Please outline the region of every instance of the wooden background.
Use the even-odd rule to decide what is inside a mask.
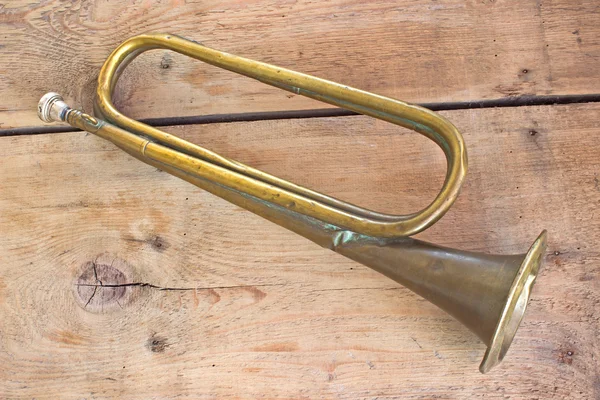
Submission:
[[[449,316],[392,281],[134,159],[99,138],[80,132],[0,137],[0,398],[146,398],[331,399],[600,398],[600,216],[600,103],[459,109],[441,112],[463,132],[469,152],[469,174],[457,203],[439,223],[417,237],[439,244],[469,250],[507,254],[524,252],[542,228],[549,230],[549,248],[526,315],[504,363],[486,376],[476,370],[486,348],[477,338]],[[462,102],[551,95],[592,95],[600,93],[600,5],[595,0],[511,1],[494,0],[310,1],[15,1],[0,6],[0,131],[19,127],[24,134],[44,127],[34,114],[38,98],[49,89],[61,92],[74,105],[89,108],[99,68],[112,49],[129,36],[150,31],[174,32],[217,48],[413,102]],[[421,136],[369,118],[357,116],[175,126],[165,129],[228,156],[315,189],[380,210],[408,213],[434,198],[444,176],[444,155]],[[320,108],[325,106],[165,51],[143,54],[126,71],[117,90],[117,102],[123,111],[138,118]]]

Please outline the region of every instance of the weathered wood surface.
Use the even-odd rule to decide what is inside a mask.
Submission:
[[[458,322],[390,280],[155,169],[136,161],[95,136],[78,133],[3,138],[0,148],[0,366],[0,398],[109,398],[344,398],[426,398],[597,399],[600,395],[599,363],[600,261],[598,211],[600,204],[600,133],[597,126],[600,104],[444,112],[463,131],[470,153],[470,172],[458,202],[440,222],[419,237],[450,247],[504,253],[523,252],[543,227],[549,230],[549,249],[526,316],[504,364],[485,377],[476,370],[485,347]],[[350,200],[392,211],[413,211],[433,197],[444,170],[443,154],[419,136],[362,116],[324,119],[272,121],[169,129],[251,165]],[[132,286],[93,287],[99,280],[104,285],[140,283]]]
[[[140,33],[165,31],[197,40],[211,47],[316,75],[367,90],[413,102],[467,101],[525,95],[600,93],[600,4],[595,0],[509,1],[479,0],[461,1],[397,0],[273,1],[124,1],[120,0],[66,1],[53,0],[41,2],[15,0],[0,6],[0,129],[41,125],[35,114],[36,103],[42,94],[51,90],[58,91],[76,106],[90,107],[96,77],[104,60],[117,45],[129,37]],[[323,105],[166,51],[155,51],[142,56],[129,67],[117,89],[116,102],[127,113],[135,117],[164,117],[206,114],[315,108]]]

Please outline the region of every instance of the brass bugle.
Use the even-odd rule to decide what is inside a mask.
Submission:
[[[38,105],[38,115],[44,122],[61,121],[110,141],[133,157],[191,183],[232,203],[250,211],[387,276],[430,301],[459,320],[488,346],[479,370],[485,374],[504,358],[524,314],[534,281],[543,259],[546,246],[546,231],[542,232],[524,255],[489,255],[456,250],[434,245],[409,237],[428,228],[442,217],[456,200],[467,170],[467,156],[462,135],[447,119],[425,108],[286,69],[222,52],[171,34],[147,34],[131,38],[114,50],[104,64],[99,75],[93,116],[69,107],[57,93],[49,93],[43,96]],[[116,109],[112,102],[112,95],[120,74],[131,61],[140,54],[150,49],[168,49],[257,80],[276,87],[395,124],[416,131],[436,143],[443,151],[447,160],[447,171],[443,185],[437,197],[421,211],[408,215],[392,215],[366,209],[292,183],[222,156],[204,148],[125,116]]]

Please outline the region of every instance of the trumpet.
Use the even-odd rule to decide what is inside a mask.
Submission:
[[[480,369],[483,374],[502,361],[522,320],[546,247],[546,230],[540,234],[526,253],[517,255],[490,255],[445,248],[409,237],[429,228],[444,215],[456,200],[467,171],[467,154],[462,136],[455,126],[445,118],[425,108],[283,68],[219,51],[172,34],[147,34],[130,38],[113,51],[104,64],[99,75],[93,116],[69,107],[58,93],[46,93],[38,103],[38,115],[45,122],[62,121],[107,140],[139,160],[191,183],[209,192],[385,275],[433,303],[457,319],[478,336],[487,347]],[[410,129],[425,136],[441,148],[447,160],[447,170],[444,182],[438,196],[421,211],[407,215],[395,215],[373,211],[300,186],[248,166],[121,114],[112,103],[112,94],[122,72],[133,59],[144,52],[153,49],[167,49],[254,79],[269,85]]]

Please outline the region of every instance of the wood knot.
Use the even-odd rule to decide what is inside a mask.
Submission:
[[[571,365],[573,362],[574,351],[570,350],[560,350],[558,356],[558,362],[562,364],[566,364]]]
[[[160,63],[160,68],[164,70],[168,69],[170,68],[172,64],[172,59],[171,57],[168,53],[162,56]]]
[[[161,237],[157,236],[150,240],[149,240],[151,247],[155,250],[159,252],[162,252],[166,250],[169,246],[167,242]]]
[[[169,345],[166,338],[153,334],[146,342],[146,348],[148,348],[151,352],[156,353],[160,353],[165,351],[166,347],[170,346]]]
[[[104,313],[124,308],[123,307],[131,301],[131,290],[127,276],[131,269],[123,260],[115,259],[111,259],[104,256],[85,263],[80,267],[74,286],[74,295],[77,302],[81,307],[87,311],[98,313]]]

